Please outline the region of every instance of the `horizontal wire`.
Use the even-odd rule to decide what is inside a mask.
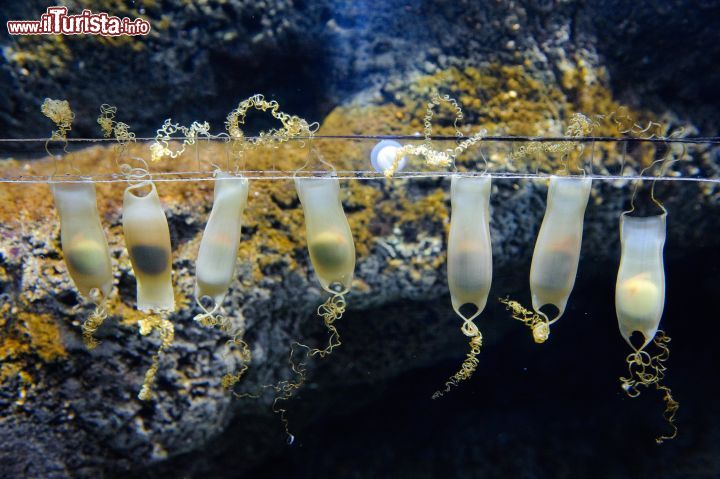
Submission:
[[[540,137],[518,136],[486,136],[481,141],[493,142],[557,142],[561,141],[576,142],[630,142],[720,144],[720,137],[671,138],[593,137]],[[0,177],[0,183],[25,183],[30,184],[79,181],[83,182],[110,183],[136,182],[138,178],[129,178],[121,174],[109,173],[90,175],[24,175]],[[327,177],[328,171],[311,171],[296,172],[272,170],[245,170],[236,173],[246,178],[256,180],[285,180],[297,177]],[[669,176],[653,177],[634,175],[602,175],[590,174],[585,177],[603,181],[631,180],[682,181],[720,183],[720,178]],[[214,181],[213,171],[173,171],[171,172],[154,172],[149,175],[155,182]],[[413,135],[316,135],[312,137],[295,137],[290,140],[324,139],[331,140],[378,140],[389,139],[415,141],[426,141],[425,137]],[[351,180],[366,180],[385,179],[384,174],[369,170],[336,171],[337,178]],[[458,173],[443,171],[414,171],[412,172],[396,172],[393,178],[441,178],[451,176]],[[542,173],[490,172],[492,177],[508,179],[541,179],[548,178],[553,175]],[[74,138],[66,140],[70,143],[86,143],[117,142],[111,138]],[[16,139],[0,138],[0,143],[19,142],[45,142],[48,138],[20,138]],[[227,138],[195,138],[198,145],[211,142],[229,143]],[[468,137],[446,136],[434,136],[429,139],[440,141],[461,140]],[[156,138],[136,138],[140,141],[154,141]],[[175,137],[171,140],[191,139],[187,137]],[[470,176],[482,173],[461,173]]]
[[[249,171],[237,172],[236,176],[254,180],[291,180],[295,178],[315,178],[319,179],[336,178],[342,180],[356,180],[360,181],[385,180],[385,175],[373,171],[353,170],[346,171],[336,171],[334,176],[328,176],[329,171],[303,171],[295,174],[279,171]],[[59,175],[51,176],[45,175],[6,177],[0,177],[0,183],[16,183],[33,184],[79,182],[106,183],[137,183],[139,178],[129,178],[119,174],[107,174],[105,175]],[[500,179],[531,179],[544,180],[556,175],[543,173],[493,172],[435,172],[409,171],[396,173],[392,179],[447,178],[455,175],[468,176],[479,176],[486,175]],[[607,175],[589,174],[585,176],[579,175],[572,175],[568,178],[584,178],[602,181],[632,181],[636,180],[649,181],[679,181],[709,183],[720,183],[720,178],[687,177],[675,176]],[[212,171],[197,171],[195,172],[167,172],[153,173],[144,179],[158,182],[181,182],[216,181]]]
[[[707,144],[720,144],[720,137],[686,137],[682,138],[664,137],[641,138],[637,137],[607,137],[603,136],[587,137],[566,137],[562,136],[550,137],[518,136],[485,136],[478,140],[482,142],[576,142],[580,143],[597,142],[626,142],[635,143],[639,142],[662,143]],[[289,138],[288,141],[319,140],[388,140],[425,141],[426,137],[417,135],[314,135],[312,136],[298,136]],[[170,138],[168,141],[193,140],[198,144],[213,142],[229,143],[229,138],[225,137],[214,138],[177,136]],[[65,140],[49,140],[52,141],[74,143],[112,143],[117,141],[113,138],[73,138]],[[49,138],[0,138],[0,143],[14,143],[47,142]],[[460,136],[434,135],[428,138],[433,141],[459,141],[470,137]],[[155,141],[155,137],[137,137],[136,141],[148,142]],[[260,137],[244,137],[245,140],[256,141]]]

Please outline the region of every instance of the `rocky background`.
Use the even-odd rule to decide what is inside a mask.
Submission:
[[[295,442],[288,447],[280,419],[271,412],[272,394],[238,400],[220,386],[220,376],[240,360],[221,332],[205,330],[191,320],[199,312],[192,302],[194,260],[212,197],[212,183],[163,183],[158,186],[173,236],[176,341],[162,360],[154,400],[145,404],[135,397],[159,339],[139,336],[134,301],[135,284],[120,231],[122,185],[98,185],[99,207],[113,255],[117,293],[97,350],[88,353],[81,342],[80,323],[92,310],[78,295],[63,266],[58,224],[47,185],[3,185],[0,189],[0,286],[4,300],[0,309],[0,477],[263,477],[335,475],[342,477],[716,477],[720,471],[720,405],[713,389],[718,367],[715,291],[718,277],[717,193],[712,185],[660,184],[657,191],[669,211],[666,256],[668,287],[664,326],[674,339],[668,380],[681,404],[678,440],[658,448],[652,439],[663,429],[660,400],[648,390],[640,399],[626,399],[618,384],[628,349],[616,329],[612,291],[619,253],[617,222],[631,195],[627,183],[596,182],[587,215],[580,272],[568,311],[544,346],[533,345],[526,328],[510,320],[502,305],[492,300],[479,323],[486,339],[476,377],[440,401],[429,397],[458,366],[467,348],[449,304],[444,264],[449,214],[447,179],[343,182],[343,201],[358,249],[357,275],[346,315],[337,323],[344,343],[330,357],[308,363],[308,382],[286,406]],[[718,6],[713,2],[662,2],[469,2],[179,2],[168,0],[121,5],[117,2],[66,3],[72,12],[85,8],[150,19],[154,32],[147,38],[112,40],[93,38],[3,38],[3,62],[0,69],[0,126],[5,137],[46,137],[51,127],[38,108],[44,97],[68,98],[77,114],[71,137],[99,137],[95,121],[100,103],[113,103],[138,135],[151,135],[168,115],[184,123],[208,119],[216,131],[239,100],[259,91],[280,102],[284,110],[321,123],[320,134],[414,133],[421,131],[424,106],[433,90],[454,95],[466,109],[462,131],[537,135],[562,134],[573,112],[608,115],[624,104],[638,120],[659,119],[669,128],[685,127],[686,134],[711,136],[717,133]],[[287,358],[292,339],[322,345],[327,337],[314,311],[323,299],[305,251],[302,212],[290,182],[253,182],[238,265],[238,278],[223,306],[236,324],[244,324],[254,358],[238,393],[291,377]],[[491,298],[507,295],[529,303],[527,279],[534,241],[544,209],[546,188],[542,182],[497,180],[491,202],[495,273]],[[460,168],[478,168],[481,150],[493,169],[554,170],[559,159],[543,156],[537,165],[507,164],[508,145],[488,146],[468,152]],[[52,174],[51,160],[23,161],[44,151],[40,144],[23,145],[7,144],[2,173]],[[321,142],[316,146],[339,168],[366,168],[373,142]],[[717,176],[718,149],[693,145],[674,169],[685,174]],[[115,149],[93,147],[70,155],[82,172],[111,172]],[[307,153],[290,145],[277,151],[258,152],[258,167],[295,169]],[[207,145],[153,171],[188,169],[224,154],[218,145]],[[618,173],[622,151],[615,145],[599,144],[592,150],[596,172]],[[39,17],[47,5],[38,1],[0,6],[1,20]],[[631,146],[626,159],[631,168],[647,166],[665,147]],[[600,119],[597,134],[618,134],[613,121]],[[450,116],[440,117],[435,132],[452,134]],[[258,114],[250,123],[250,131],[273,124]],[[146,145],[137,144],[130,153],[147,157]]]

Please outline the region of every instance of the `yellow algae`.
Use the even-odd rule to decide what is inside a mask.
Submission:
[[[356,181],[347,181],[344,186],[350,191],[344,204],[349,211],[346,211],[347,216],[355,243],[356,253],[360,256],[367,256],[372,243],[373,236],[370,230],[370,225],[375,216],[374,206],[378,200],[383,196],[380,190],[362,184]]]
[[[32,68],[39,68],[50,74],[55,74],[65,70],[66,65],[73,57],[71,50],[68,46],[67,41],[68,37],[60,35],[30,35],[18,37],[12,46],[9,47],[7,58],[9,62],[14,63],[21,68],[21,73],[28,75],[27,69]]]
[[[28,313],[20,313],[15,319],[19,322],[26,331],[29,336],[32,350],[45,361],[52,361],[66,356],[67,354],[62,341],[59,327],[54,319],[49,314],[40,314],[36,315]]]
[[[168,29],[172,23],[171,17],[168,15],[161,15],[160,20],[154,21],[154,25],[157,30],[164,31]]]
[[[119,36],[97,36],[93,37],[101,46],[116,48],[127,46],[135,52],[139,52],[145,49],[145,44],[142,36],[121,35]]]
[[[466,138],[485,128],[490,135],[541,136],[563,136],[574,125],[592,125],[592,134],[599,136],[637,136],[630,132],[625,133],[617,118],[619,113],[643,124],[651,117],[648,112],[631,111],[616,102],[608,85],[607,72],[602,68],[592,68],[580,58],[563,61],[562,69],[565,73],[564,86],[540,77],[525,65],[490,64],[483,67],[450,68],[431,75],[416,76],[406,83],[392,82],[386,87],[394,100],[391,104],[359,106],[352,104],[337,107],[325,118],[319,131],[323,134],[422,134],[428,101],[438,92],[458,99],[463,111],[463,120],[458,125],[460,131]],[[559,142],[549,151],[536,151],[530,158],[509,162],[506,152],[487,155],[491,167],[510,167],[516,170],[554,172],[567,167],[588,167],[591,149],[595,172],[607,173],[609,168],[620,166],[623,156],[617,145],[606,142],[587,147],[577,143],[565,144]],[[432,128],[433,135],[452,135],[456,133],[452,108],[442,107]],[[642,144],[633,147],[628,163],[648,166],[657,153],[656,145]],[[477,168],[478,151],[490,146],[476,145],[466,154],[459,155],[457,165],[462,168]],[[325,154],[328,159],[362,157],[357,144],[335,145],[334,153],[345,147],[346,155]],[[450,142],[436,146],[442,149],[456,145]],[[582,128],[579,137],[590,133],[590,128]],[[588,124],[575,121],[586,117]]]
[[[612,114],[622,110],[622,106],[615,101],[608,85],[607,72],[602,68],[591,68],[581,59],[564,59],[559,69],[564,72],[561,86],[537,77],[527,66],[492,64],[482,67],[451,68],[434,74],[416,77],[409,84],[391,83],[388,87],[398,105],[369,107],[371,117],[381,118],[383,128],[395,110],[404,111],[402,122],[394,121],[395,129],[386,133],[421,133],[427,100],[436,92],[446,93],[459,100],[464,112],[464,119],[459,129],[466,137],[484,128],[491,134],[503,134],[519,136],[562,136],[573,114],[582,113],[594,122],[593,134],[600,136],[618,136],[622,134]],[[594,157],[605,168],[620,163],[622,155],[617,154],[615,145],[604,143],[595,146]],[[533,159],[538,163],[530,166],[552,171],[564,166],[563,154],[542,154]],[[649,164],[655,152],[655,146],[646,145],[633,151],[633,159],[640,164]],[[454,135],[453,122],[436,122],[433,126],[433,135]],[[632,111],[628,114],[642,123],[651,118],[648,113]],[[474,160],[472,155],[459,155],[458,165]],[[582,154],[580,147],[575,156]],[[528,165],[517,164],[516,168]],[[355,113],[348,111],[349,117]]]
[[[63,343],[60,329],[55,319],[47,314],[39,314],[23,311],[17,312],[6,302],[0,310],[0,362],[2,366],[0,370],[0,385],[19,375],[24,382],[30,382],[31,375],[29,371],[34,368],[37,358],[46,363],[61,360],[67,356],[67,352]]]
[[[395,218],[395,225],[401,228],[408,224],[414,225],[425,224],[429,222],[437,224],[444,228],[449,227],[449,223],[448,206],[446,202],[447,193],[445,189],[441,188],[437,188],[423,197],[418,199],[411,199],[406,196],[404,188],[394,199],[386,200],[380,203],[380,212]]]

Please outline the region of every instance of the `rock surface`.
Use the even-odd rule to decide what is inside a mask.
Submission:
[[[290,110],[313,121],[324,117],[336,105],[383,94],[385,85],[422,73],[430,73],[454,67],[525,63],[550,83],[562,83],[565,63],[581,58],[592,66],[608,66],[619,96],[639,107],[653,106],[657,113],[664,113],[663,105],[672,104],[673,110],[714,134],[716,126],[714,61],[718,56],[718,45],[714,38],[720,18],[715,2],[701,2],[689,9],[682,1],[666,2],[660,8],[653,2],[506,1],[490,2],[459,1],[417,3],[391,0],[356,3],[331,0],[301,1],[210,0],[201,2],[171,1],[136,2],[128,8],[113,2],[93,4],[93,9],[133,18],[141,16],[153,24],[150,36],[126,41],[87,37],[27,37],[5,38],[0,66],[0,88],[6,93],[0,101],[0,129],[5,137],[44,137],[48,131],[38,109],[45,96],[67,98],[79,114],[74,131],[81,137],[95,137],[99,133],[93,118],[101,103],[121,105],[139,135],[151,135],[166,116],[185,123],[201,118],[219,126],[237,101],[259,91],[279,100]],[[47,8],[44,2],[6,2],[0,12],[0,20],[35,19]],[[67,1],[69,12],[82,10],[82,2]]]

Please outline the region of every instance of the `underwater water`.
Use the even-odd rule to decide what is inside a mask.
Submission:
[[[3,2],[0,68],[0,465],[0,478],[263,477],[715,478],[720,477],[719,310],[715,294],[720,277],[720,150],[717,70],[720,9],[716,2],[436,1],[180,1],[88,2],[68,0],[57,5],[35,2]],[[64,14],[80,14],[77,29],[95,13],[125,17],[147,33],[119,35],[15,32],[24,19],[49,29]]]

